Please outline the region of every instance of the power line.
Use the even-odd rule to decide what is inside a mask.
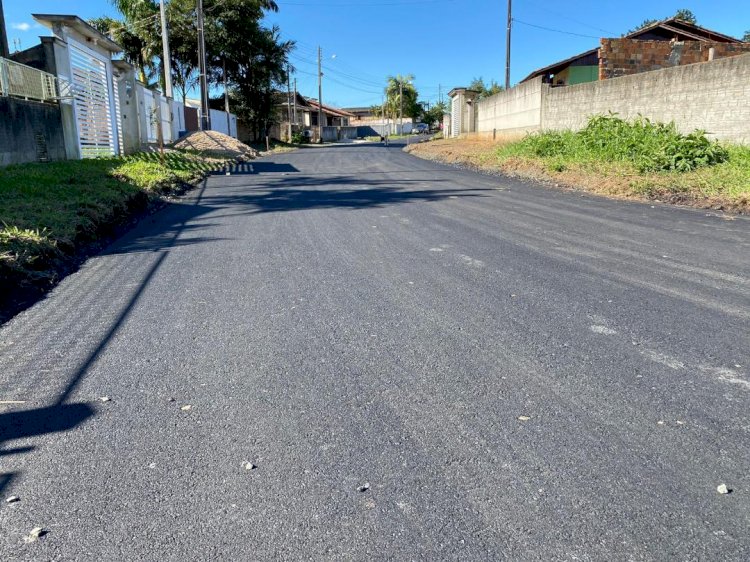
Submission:
[[[580,37],[596,39],[600,39],[600,37],[582,34],[567,31],[541,26],[523,21],[513,17],[513,22],[519,23],[526,26],[552,32]]]

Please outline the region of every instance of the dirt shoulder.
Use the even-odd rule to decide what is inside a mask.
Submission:
[[[495,141],[478,138],[440,140],[407,146],[405,150],[417,157],[482,172],[535,180],[551,187],[581,190],[609,197],[663,202],[737,213],[750,213],[750,162],[745,161],[745,149],[737,149],[740,155],[731,163],[708,167],[685,173],[641,173],[627,164],[611,162],[560,163],[554,160],[509,154],[508,146],[517,139]]]

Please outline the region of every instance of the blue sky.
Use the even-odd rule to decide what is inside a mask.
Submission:
[[[298,42],[292,61],[298,70],[296,75],[300,93],[317,98],[316,60],[318,44],[323,48],[325,72],[323,91],[324,102],[341,106],[367,106],[380,103],[385,77],[390,74],[413,74],[421,99],[436,102],[441,89],[443,96],[453,87],[468,84],[475,76],[504,82],[506,0],[279,0],[280,12],[267,16],[267,23],[279,25],[284,37]],[[533,70],[596,46],[600,37],[619,36],[647,18],[665,18],[680,8],[689,8],[696,14],[699,24],[725,34],[741,37],[750,27],[750,4],[747,0],[677,1],[639,0],[619,1],[585,0],[564,3],[557,0],[514,0],[512,82],[518,82]],[[86,18],[116,13],[107,0],[3,0],[10,44],[17,37],[24,48],[34,45],[46,30],[35,27],[30,13],[71,13]]]

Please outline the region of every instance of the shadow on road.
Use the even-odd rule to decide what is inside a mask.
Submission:
[[[443,200],[452,197],[482,197],[480,193],[463,190],[435,190],[431,189],[417,190],[407,190],[385,187],[372,187],[372,181],[358,189],[294,189],[293,185],[330,185],[332,180],[321,178],[303,178],[287,182],[289,187],[283,188],[261,187],[263,191],[232,195],[216,195],[205,199],[205,205],[219,207],[238,207],[238,211],[247,206],[247,210],[237,214],[250,214],[336,208],[351,209],[376,208],[412,202],[431,202]],[[381,182],[391,184],[394,182]]]
[[[5,443],[13,440],[31,438],[53,433],[61,433],[75,428],[95,414],[95,410],[90,405],[83,403],[75,403],[71,404],[56,404],[52,406],[27,410],[13,411],[0,414],[0,457],[8,455],[23,453],[32,451],[35,446],[27,446],[10,449],[4,448]],[[0,495],[10,483],[17,473],[1,473],[0,478]]]

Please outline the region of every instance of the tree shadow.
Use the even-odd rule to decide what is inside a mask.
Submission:
[[[413,189],[427,181],[432,185],[444,183],[450,180],[432,179],[390,179],[370,178],[365,180],[350,175],[296,175],[277,179],[269,179],[262,184],[258,183],[231,185],[232,193],[227,193],[223,190],[216,190],[203,198],[203,205],[209,207],[236,208],[235,216],[251,214],[339,208],[352,210],[384,207],[415,202],[435,202],[451,198],[475,198],[488,196],[483,193],[492,189],[454,189],[448,188]]]

